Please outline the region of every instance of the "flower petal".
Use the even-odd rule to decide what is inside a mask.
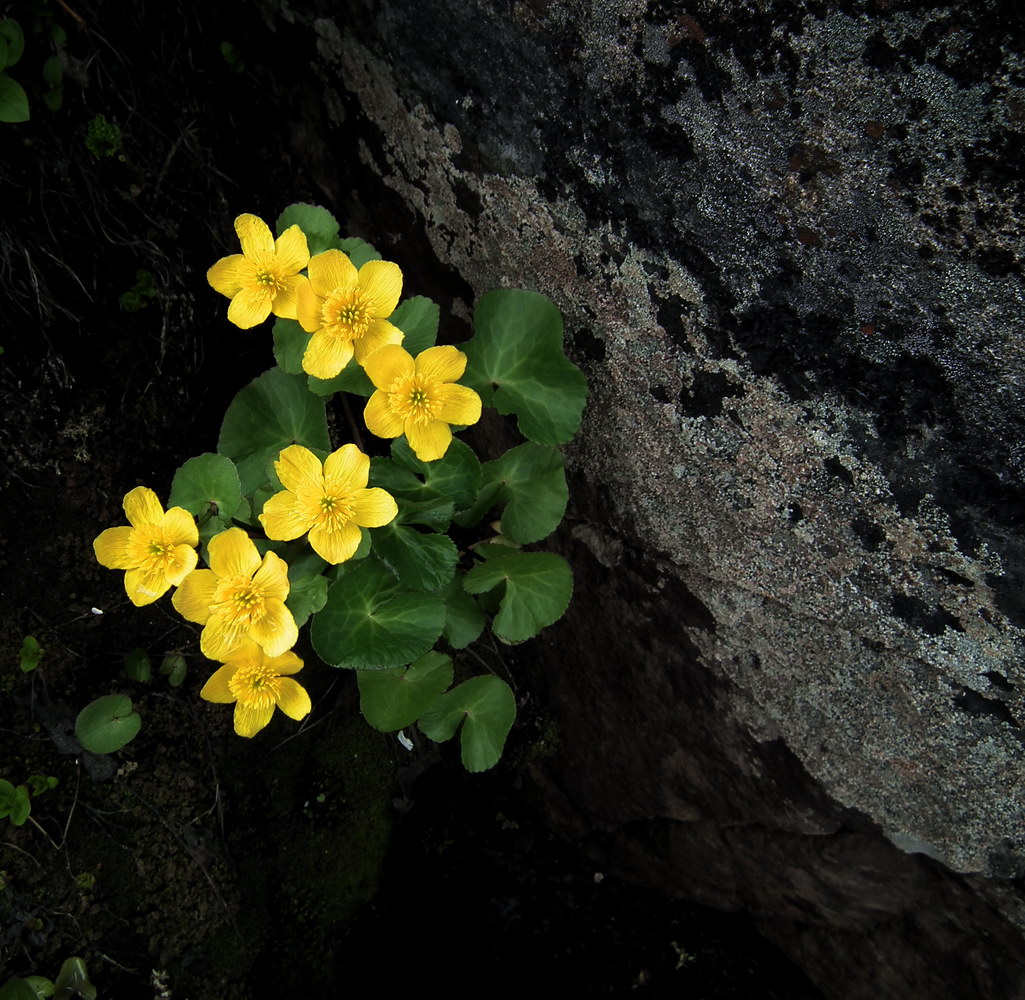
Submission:
[[[272,312],[278,317],[293,320],[297,319],[297,297],[299,289],[309,284],[308,279],[302,275],[293,275],[284,277],[285,287],[277,292],[272,301]]]
[[[189,574],[183,581],[172,597],[172,605],[186,620],[205,625],[210,616],[210,606],[213,602],[217,581],[216,575],[210,569],[198,569]]]
[[[230,689],[229,682],[238,669],[238,663],[229,663],[221,666],[206,682],[200,692],[200,697],[209,702],[222,704],[235,702],[237,699]]]
[[[377,350],[390,344],[400,344],[404,338],[404,333],[400,329],[384,319],[373,319],[369,325],[365,334],[353,342],[356,360],[361,365],[365,367],[367,359]]]
[[[311,451],[304,446],[293,444],[283,449],[274,463],[275,472],[285,489],[297,493],[306,488],[319,491],[324,484],[323,466],[319,458]]]
[[[164,573],[160,570],[150,571],[139,569],[129,569],[125,575],[125,589],[130,599],[135,606],[144,606],[152,603],[159,599],[171,586]]]
[[[352,500],[353,512],[353,521],[358,525],[365,527],[380,527],[391,522],[398,515],[397,505],[393,497],[383,489],[376,487],[357,491]]]
[[[325,488],[329,494],[342,493],[350,493],[366,487],[369,478],[370,460],[356,445],[351,443],[342,446],[327,457],[323,465]]]
[[[379,260],[366,262],[358,271],[358,286],[372,301],[371,314],[377,318],[385,318],[391,315],[398,303],[402,288],[402,272],[396,263]]]
[[[307,279],[297,288],[296,307],[296,318],[307,333],[313,333],[321,327],[321,310],[325,299],[314,291],[311,283]]]
[[[389,394],[378,389],[370,398],[364,410],[364,421],[369,431],[376,436],[382,438],[392,438],[400,436],[403,432],[403,418],[392,410]]]
[[[436,397],[440,405],[437,414],[438,418],[450,424],[467,425],[475,424],[480,418],[482,406],[480,397],[473,389],[455,384],[443,384],[435,388]]]
[[[252,737],[269,723],[273,715],[274,709],[273,704],[264,707],[256,708],[247,707],[237,702],[234,712],[234,729],[237,735],[248,738]]]
[[[233,654],[248,637],[245,629],[238,625],[231,624],[224,615],[219,614],[210,616],[201,634],[200,648],[203,655],[212,660],[225,661],[231,658]]]
[[[253,585],[263,593],[265,598],[283,601],[288,597],[290,586],[287,572],[288,566],[275,552],[268,552],[264,555],[262,564],[253,576]],[[291,644],[280,651],[290,648]]]
[[[231,298],[240,290],[246,282],[241,274],[239,265],[245,261],[245,257],[240,254],[233,254],[219,260],[207,271],[207,279],[212,288],[221,294]]]
[[[356,524],[349,522],[331,531],[324,525],[317,524],[310,530],[309,541],[313,549],[321,558],[334,565],[347,561],[356,551],[362,539],[362,534]]]
[[[303,668],[303,661],[291,649],[280,656],[265,658],[265,664],[271,668],[279,675],[287,675],[296,673]]]
[[[303,359],[303,369],[309,374],[322,379],[329,379],[337,376],[353,357],[353,347],[351,342],[329,334],[321,330],[314,334],[307,346]]]
[[[412,377],[415,371],[415,366],[412,356],[400,345],[385,345],[370,355],[364,365],[367,374],[377,389],[387,390],[398,380]]]
[[[169,585],[180,586],[185,578],[195,569],[198,561],[198,555],[195,548],[187,544],[180,544],[174,548],[174,564],[165,570],[165,575]]]
[[[313,522],[304,516],[294,493],[287,491],[280,491],[267,500],[259,517],[268,539],[290,541],[299,537],[309,530]]]
[[[164,516],[164,510],[154,492],[148,488],[140,486],[130,491],[123,499],[123,506],[129,521],[133,527],[139,527],[145,525],[160,525]]]
[[[266,655],[272,657],[281,655],[290,649],[298,639],[298,631],[293,615],[281,600],[267,599],[265,603],[265,615],[263,619],[253,624],[249,631],[249,637],[262,646]]]
[[[227,317],[230,322],[242,329],[249,329],[265,321],[271,313],[273,294],[268,287],[261,285],[255,285],[244,288],[233,297],[228,308]]]
[[[183,545],[195,546],[199,544],[199,536],[196,521],[190,513],[181,507],[172,507],[163,515],[160,525],[174,545]]]
[[[467,362],[467,356],[456,348],[448,345],[429,348],[419,354],[416,359],[416,373],[429,383],[450,382],[458,380],[464,373]]]
[[[93,542],[94,554],[99,564],[109,569],[124,570],[131,568],[132,564],[127,554],[127,547],[134,529],[128,525],[106,529]]]
[[[270,229],[264,221],[256,216],[248,213],[240,215],[235,219],[234,227],[239,238],[243,253],[247,257],[252,258],[274,252],[274,239]]]
[[[433,461],[443,456],[447,450],[452,438],[450,426],[441,420],[422,424],[411,421],[407,421],[405,428],[407,439],[417,458],[426,462]]]
[[[230,579],[239,576],[252,576],[261,565],[261,559],[255,545],[243,529],[234,527],[215,535],[210,541],[208,547],[210,568],[217,577]]]
[[[278,265],[286,275],[296,275],[309,263],[310,257],[307,240],[305,235],[298,225],[292,225],[283,232],[276,240],[274,246]]]
[[[321,296],[327,296],[338,287],[352,287],[357,284],[358,272],[347,255],[340,250],[332,249],[312,257],[309,262],[308,271],[309,278],[314,291]]]
[[[286,715],[297,721],[309,714],[312,706],[308,693],[299,683],[290,677],[284,677],[279,681],[280,689],[277,705]]]

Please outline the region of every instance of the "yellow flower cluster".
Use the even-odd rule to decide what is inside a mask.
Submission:
[[[228,320],[245,330],[273,316],[296,320],[309,336],[302,363],[305,372],[323,380],[335,377],[355,358],[376,388],[363,410],[366,427],[379,438],[405,437],[420,461],[433,461],[445,455],[452,438],[451,425],[473,425],[481,416],[481,400],[474,391],[457,383],[466,369],[467,356],[452,346],[431,347],[414,358],[401,346],[405,333],[390,321],[402,292],[402,275],[397,263],[371,260],[358,269],[344,252],[331,249],[311,257],[305,233],[295,224],[275,239],[265,221],[246,213],[234,220],[242,252],[218,260],[206,274],[211,287],[229,298]],[[124,571],[127,597],[138,607],[152,603],[173,587],[172,605],[187,620],[201,625],[200,650],[220,665],[200,691],[207,701],[235,704],[234,727],[239,736],[252,737],[269,723],[276,706],[296,721],[312,710],[309,695],[293,677],[304,664],[292,650],[299,633],[287,602],[290,590],[287,563],[271,550],[262,555],[244,529],[232,527],[210,538],[207,569],[197,569],[199,534],[194,517],[180,506],[165,510],[152,490],[139,486],[123,498],[128,525],[106,529],[93,541],[95,555],[101,566]],[[368,487],[370,458],[351,443],[320,460],[311,450],[295,443],[281,451],[273,466],[283,489],[266,501],[259,519],[269,540],[292,541],[306,535],[313,550],[328,563],[340,564],[355,555],[364,529],[385,526],[398,515],[396,501],[386,490]]]
[[[376,390],[365,408],[364,419],[370,432],[385,439],[404,435],[419,460],[432,461],[444,456],[452,437],[451,425],[472,425],[480,419],[482,401],[472,389],[455,384],[465,371],[467,356],[453,347],[431,347],[414,358],[400,346],[405,334],[389,320],[398,304],[402,289],[402,272],[396,263],[372,260],[357,268],[343,251],[331,249],[310,257],[306,240],[298,226],[289,227],[275,242],[269,226],[256,216],[244,214],[234,221],[243,252],[220,259],[207,273],[209,284],[230,300],[227,319],[244,329],[255,326],[272,315],[296,320],[310,337],[301,363],[306,373],[325,380],[337,376],[353,358],[365,369]],[[308,509],[304,519],[314,526],[325,550],[341,552],[354,536],[349,531],[344,545],[341,534],[328,546],[331,518],[313,521]],[[284,499],[275,506],[275,523],[283,530],[294,530],[301,519],[296,514],[287,526],[278,516],[286,505]],[[311,531],[311,545],[327,559],[315,542]]]

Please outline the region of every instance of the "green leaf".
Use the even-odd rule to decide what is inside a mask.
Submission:
[[[418,721],[419,728],[431,739],[437,742],[443,742],[451,738],[460,726],[461,757],[465,768],[471,772],[480,772],[492,767],[499,761],[508,734],[515,719],[516,709],[515,697],[507,683],[492,675],[471,678],[439,697],[434,704]]]
[[[125,657],[125,672],[130,679],[141,683],[149,683],[152,679],[152,666],[150,658],[143,648],[135,647]]]
[[[274,358],[280,368],[287,373],[297,375],[304,374],[302,363],[306,348],[310,340],[310,336],[296,320],[276,318],[272,330]]]
[[[43,100],[48,109],[52,112],[59,111],[63,104],[63,85],[59,84],[55,86],[50,87],[43,92]]]
[[[305,377],[285,374],[277,367],[260,376],[239,392],[230,405],[223,421],[218,442],[218,452],[234,460],[237,466],[243,494],[248,495],[266,482],[266,467],[286,447],[296,442],[313,450],[330,450],[324,402],[307,392]]]
[[[587,395],[586,381],[582,372],[565,357],[562,344],[563,328],[561,315],[552,302],[538,293],[500,288],[482,296],[477,305],[474,317],[474,337],[461,348],[470,358],[463,382],[479,393],[485,406],[493,405],[501,414],[516,414],[519,430],[530,440],[543,445],[554,445],[568,441],[578,431]]]
[[[9,60],[9,43],[4,33],[0,30],[0,71],[12,64]]]
[[[55,981],[55,987],[54,1000],[71,1000],[73,995],[83,1000],[96,1000],[97,992],[95,987],[91,984],[84,961],[78,957],[72,957],[65,960]]]
[[[466,648],[479,637],[486,624],[485,614],[475,600],[462,588],[463,574],[457,574],[442,592],[445,598],[446,616],[443,634],[449,645],[456,649]]]
[[[376,671],[356,671],[360,697],[360,708],[369,725],[383,732],[393,732],[411,724],[428,709],[438,696],[448,688],[453,678],[453,666],[449,657],[432,650],[408,667]]]
[[[9,77],[6,73],[0,72],[0,122],[17,123],[29,120],[30,114],[27,96],[21,85]]]
[[[339,374],[333,378],[325,380],[320,379],[314,376],[308,376],[308,383],[309,391],[319,396],[327,396],[339,391],[344,391],[367,397],[373,394],[375,387],[361,366],[352,358]]]
[[[336,241],[334,245],[348,255],[352,263],[357,269],[370,260],[382,260],[381,254],[372,246],[359,238],[351,237]]]
[[[354,565],[344,564],[335,582],[330,586],[325,607],[314,616],[311,628],[312,643],[319,656],[327,663],[339,667],[366,669],[387,669],[412,662],[430,650],[440,635],[444,624],[445,612],[443,598],[438,593],[414,593],[401,590],[392,574],[377,559],[367,559]]]
[[[458,557],[458,552],[454,543],[447,535],[435,533],[422,533],[411,527],[397,524],[393,521],[387,525],[370,531],[374,553],[395,575],[403,586],[411,590],[432,591],[439,589],[452,579]]]
[[[297,627],[302,627],[311,616],[323,608],[327,600],[328,580],[322,575],[306,575],[291,584],[289,593],[285,602],[287,607],[293,614]]]
[[[22,672],[27,673],[35,669],[39,664],[46,651],[38,642],[36,638],[31,635],[26,635],[23,640],[19,655],[19,664]]]
[[[239,474],[233,462],[221,454],[205,453],[185,461],[175,474],[167,507],[181,507],[197,517],[211,512],[211,504],[215,514],[223,520],[229,519],[236,513],[242,500]]]
[[[22,826],[27,820],[31,811],[31,805],[28,790],[25,785],[19,785],[15,788],[14,799],[9,816],[11,823],[16,826]]]
[[[482,594],[504,585],[499,611],[492,624],[495,636],[508,643],[521,642],[538,634],[542,629],[558,620],[566,610],[572,593],[572,573],[566,561],[555,553],[514,553],[490,559],[467,572],[463,587],[470,594]]]
[[[12,976],[0,988],[0,1000],[39,1000],[37,993],[28,981],[16,976]]]
[[[56,787],[58,783],[58,779],[54,777],[38,774],[33,774],[27,779],[27,783],[33,796],[38,796]]]
[[[4,39],[6,50],[4,61],[0,65],[0,69],[17,64],[23,54],[24,46],[24,35],[18,22],[10,18],[0,21],[0,36]]]
[[[121,748],[136,736],[141,726],[141,717],[134,711],[131,699],[120,693],[98,698],[82,709],[76,720],[75,735],[85,750],[99,754],[111,753]]]
[[[187,673],[187,660],[179,653],[168,653],[162,660],[159,670],[162,675],[167,676],[169,685],[173,688],[181,687]]]
[[[387,320],[404,332],[403,348],[415,358],[421,352],[435,345],[439,326],[440,310],[438,304],[423,296],[416,296],[401,303]]]
[[[332,214],[325,208],[307,203],[294,203],[285,208],[276,223],[276,232],[279,237],[291,225],[298,225],[306,236],[310,254],[315,255],[335,245],[339,231],[339,225]]]
[[[46,1000],[54,996],[54,984],[49,980],[41,976],[28,976],[25,981],[30,984],[35,991],[37,1000]]]
[[[483,486],[477,503],[455,519],[463,527],[477,523],[496,503],[507,501],[501,520],[502,533],[516,543],[529,544],[545,538],[557,528],[564,516],[568,498],[568,493],[562,456],[555,448],[547,448],[528,442],[507,451],[500,459],[485,463],[483,470]]]
[[[482,471],[480,463],[472,449],[463,442],[453,439],[443,457],[431,462],[424,462],[418,459],[403,437],[395,440],[391,447],[392,458],[402,467],[423,478],[424,490],[418,495],[407,494],[410,499],[425,500],[434,497],[444,497],[453,501],[457,510],[469,506],[477,496],[482,482]]]

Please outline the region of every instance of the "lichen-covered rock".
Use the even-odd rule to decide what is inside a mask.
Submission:
[[[470,0],[352,0],[342,13],[326,0],[312,14],[328,110],[349,107],[344,132],[358,137],[365,167],[414,212],[437,257],[478,293],[498,284],[532,288],[551,296],[565,313],[572,355],[587,369],[593,392],[582,435],[571,453],[578,524],[564,541],[582,564],[576,612],[541,645],[545,696],[562,734],[562,751],[536,771],[552,814],[569,831],[620,857],[620,869],[723,906],[747,906],[825,982],[831,962],[863,967],[833,987],[837,995],[1015,996],[1023,992],[1020,897],[1011,880],[1025,876],[1022,628],[1025,624],[1022,278],[1025,29],[995,0],[975,5],[770,0],[477,2]]]

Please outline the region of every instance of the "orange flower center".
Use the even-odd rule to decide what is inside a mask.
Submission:
[[[133,530],[129,540],[127,553],[136,568],[151,572],[170,573],[180,568],[181,562],[175,553],[176,545],[169,535],[157,525],[147,525]]]
[[[437,414],[441,406],[441,401],[435,384],[425,382],[419,375],[414,377],[397,379],[388,390],[388,399],[391,410],[404,420],[410,419],[417,423],[428,423],[437,419]]]
[[[313,515],[313,520],[325,528],[328,532],[339,530],[353,519],[353,498],[351,494],[336,490],[330,494],[326,494],[320,497],[317,503],[317,508]]]
[[[248,708],[265,708],[278,703],[280,696],[280,678],[271,667],[261,663],[252,663],[239,668],[230,679],[228,683],[229,689],[239,703]]]
[[[356,286],[335,288],[325,299],[321,309],[321,317],[322,329],[332,336],[349,342],[362,338],[366,333],[373,318],[373,302]]]

